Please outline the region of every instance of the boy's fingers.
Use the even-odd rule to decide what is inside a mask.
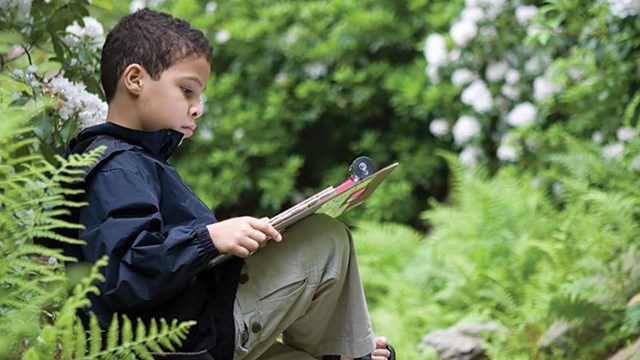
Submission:
[[[266,234],[258,230],[251,228],[247,231],[246,235],[248,238],[256,241],[261,245],[265,245],[268,238]]]
[[[248,252],[247,256],[254,252],[258,250],[261,246],[259,242],[253,239],[249,238],[244,238],[239,244],[242,248],[246,249]]]
[[[382,336],[376,338],[376,347],[379,348],[386,348],[387,344],[388,346],[388,341],[386,337]]]
[[[261,219],[256,219],[250,223],[253,228],[260,231],[269,237],[275,240],[276,241],[281,241],[282,237],[280,233],[272,226],[268,224],[268,222]]]
[[[239,245],[235,247],[234,247],[232,251],[230,251],[232,254],[241,258],[245,258],[251,254],[251,251]]]

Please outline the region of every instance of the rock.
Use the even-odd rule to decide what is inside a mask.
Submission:
[[[483,348],[483,339],[481,335],[487,333],[492,333],[500,331],[505,331],[505,328],[495,323],[489,323],[485,324],[462,324],[449,328],[436,330],[429,333],[424,336],[421,342],[422,346],[427,345],[435,348],[441,360],[475,360],[486,359]]]
[[[550,347],[553,345],[564,348],[568,347],[564,338],[565,334],[571,329],[571,326],[565,321],[560,320],[553,323],[545,332],[541,337],[539,341],[541,347],[544,348]]]
[[[626,349],[621,350],[607,360],[631,360],[638,359],[640,352],[640,338],[632,344],[625,348]]]

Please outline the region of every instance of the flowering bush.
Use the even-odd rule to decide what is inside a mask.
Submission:
[[[637,67],[625,65],[624,60],[640,44],[636,41],[638,4],[632,1],[585,2],[553,1],[527,4],[517,1],[495,1],[466,0],[463,9],[455,19],[447,35],[431,34],[425,42],[426,73],[432,84],[450,83],[460,90],[450,94],[443,94],[441,100],[444,105],[457,97],[465,107],[445,114],[440,114],[439,121],[444,117],[451,124],[453,143],[462,150],[461,159],[468,164],[484,163],[495,169],[496,162],[518,162],[524,166],[535,162],[536,158],[554,150],[532,139],[536,137],[531,131],[539,131],[554,126],[566,127],[572,134],[582,137],[612,138],[620,127],[626,126],[621,115],[626,107],[633,114],[638,103],[633,101],[634,81],[638,76]],[[440,131],[433,134],[446,141],[448,137]]]
[[[0,53],[3,58],[2,68],[10,70],[14,79],[24,84],[24,86],[11,88],[15,105],[44,101],[42,111],[32,118],[35,134],[41,141],[41,150],[50,161],[54,161],[53,154],[60,151],[81,128],[106,121],[107,104],[101,100],[98,73],[99,51],[104,41],[104,31],[101,23],[88,15],[88,1],[80,0],[71,0],[63,2],[55,2],[7,1],[0,3],[3,13],[2,31],[12,35],[1,39],[0,49],[9,49],[8,54]]]

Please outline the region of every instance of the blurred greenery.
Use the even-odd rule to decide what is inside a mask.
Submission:
[[[48,80],[56,74],[85,85],[88,93],[99,94],[96,48],[87,35],[69,43],[67,26],[75,22],[88,27],[93,16],[108,30],[135,6],[147,6],[185,18],[204,32],[214,46],[212,74],[205,96],[206,113],[199,121],[197,136],[185,144],[172,161],[193,189],[223,218],[239,215],[270,216],[326,186],[339,184],[345,177],[350,160],[367,153],[381,166],[397,161],[402,165],[365,204],[340,219],[353,227],[364,282],[376,331],[392,340],[403,359],[437,358],[434,350],[419,344],[425,332],[468,322],[497,322],[508,330],[487,338],[485,348],[490,359],[603,359],[640,337],[638,306],[627,304],[640,290],[637,279],[640,274],[638,183],[640,156],[638,125],[640,74],[640,8],[635,2],[570,0],[444,0],[226,1],[159,0],[125,1],[34,0],[28,10],[11,0],[0,15],[0,75],[19,80],[0,82],[0,90],[13,97],[13,108],[43,104],[31,121],[41,145],[35,149],[50,159],[86,122],[79,113],[60,115],[70,99],[52,91]],[[547,342],[548,330],[561,322],[568,329],[555,341]],[[9,107],[3,115],[14,117]]]

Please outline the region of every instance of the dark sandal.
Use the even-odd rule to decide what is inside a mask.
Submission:
[[[389,343],[386,348],[390,353],[390,354],[388,358],[390,360],[396,360],[395,351],[394,349]],[[340,360],[340,356],[338,355],[329,355],[323,357],[323,360]],[[371,355],[367,355],[363,357],[356,358],[353,360],[370,360],[372,359]]]
[[[395,351],[393,347],[389,344],[388,344],[386,348],[390,353],[388,360],[394,360],[396,359],[395,355]],[[353,360],[370,360],[372,359],[371,355],[365,355],[367,356],[357,358]]]

